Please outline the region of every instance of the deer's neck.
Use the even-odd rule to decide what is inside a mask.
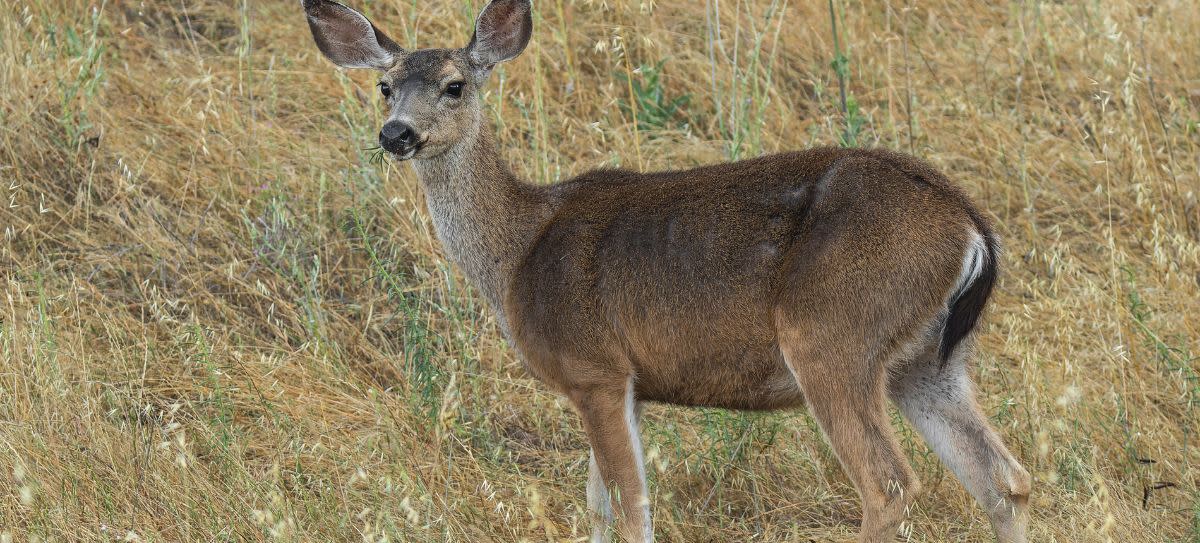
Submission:
[[[499,316],[502,327],[506,327],[503,300],[511,274],[549,214],[549,203],[543,190],[517,178],[503,161],[496,151],[490,131],[481,128],[477,135],[465,137],[461,142],[437,157],[414,160],[413,165],[423,187],[436,234],[450,258],[484,296]]]

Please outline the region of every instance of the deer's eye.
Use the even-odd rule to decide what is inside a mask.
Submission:
[[[386,82],[381,82],[378,84],[381,94],[386,98],[391,96],[391,90],[390,85]]]
[[[448,84],[444,92],[445,94],[456,98],[461,97],[462,93],[463,86],[463,82],[453,82]]]

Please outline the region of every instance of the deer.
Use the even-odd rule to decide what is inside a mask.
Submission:
[[[615,535],[627,542],[654,540],[639,422],[646,403],[747,410],[808,409],[860,497],[859,542],[892,541],[902,531],[921,487],[893,432],[887,407],[890,400],[979,503],[1001,543],[1025,543],[1032,478],[1009,451],[979,405],[970,372],[977,326],[997,279],[999,241],[992,224],[960,187],[922,159],[887,150],[821,147],[681,170],[650,172],[600,168],[554,184],[534,184],[517,177],[500,156],[480,103],[494,66],[517,58],[531,41],[533,26],[530,0],[490,0],[476,17],[472,39],[463,48],[406,50],[356,10],[330,0],[301,0],[312,35],[321,53],[339,67],[376,69],[387,112],[378,143],[394,160],[409,162],[418,180],[435,233],[445,253],[494,312],[497,325],[530,375],[567,400],[578,414],[590,445],[586,500],[594,543]]]

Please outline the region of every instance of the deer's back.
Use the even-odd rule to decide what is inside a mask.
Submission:
[[[643,174],[622,170],[598,170],[550,188],[560,204],[522,260],[511,280],[506,308],[517,345],[534,374],[553,385],[612,372],[637,373],[640,398],[688,404],[746,408],[769,408],[795,405],[803,400],[776,347],[775,312],[778,302],[806,284],[818,285],[841,270],[813,269],[812,262],[829,261],[829,255],[845,266],[879,266],[920,239],[925,247],[911,255],[924,268],[960,266],[961,255],[926,258],[928,252],[952,252],[956,236],[937,233],[969,219],[970,202],[941,176],[917,160],[883,151],[822,148],[688,170]]]

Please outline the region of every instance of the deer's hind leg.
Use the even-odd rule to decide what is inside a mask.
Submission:
[[[839,344],[834,338],[807,337],[802,331],[781,334],[781,347],[786,362],[793,371],[811,413],[817,421],[845,471],[859,492],[864,513],[858,541],[865,543],[893,542],[920,486],[894,435],[886,409],[886,377],[885,360],[871,360],[870,349]]]
[[[1031,488],[1031,477],[1006,448],[993,428],[989,425],[976,400],[972,383],[966,372],[965,353],[971,349],[963,344],[945,364],[936,359],[934,347],[922,358],[907,364],[893,378],[890,388],[890,395],[897,406],[942,461],[957,477],[987,513],[1000,543],[1025,543],[1028,519],[1027,504]]]

